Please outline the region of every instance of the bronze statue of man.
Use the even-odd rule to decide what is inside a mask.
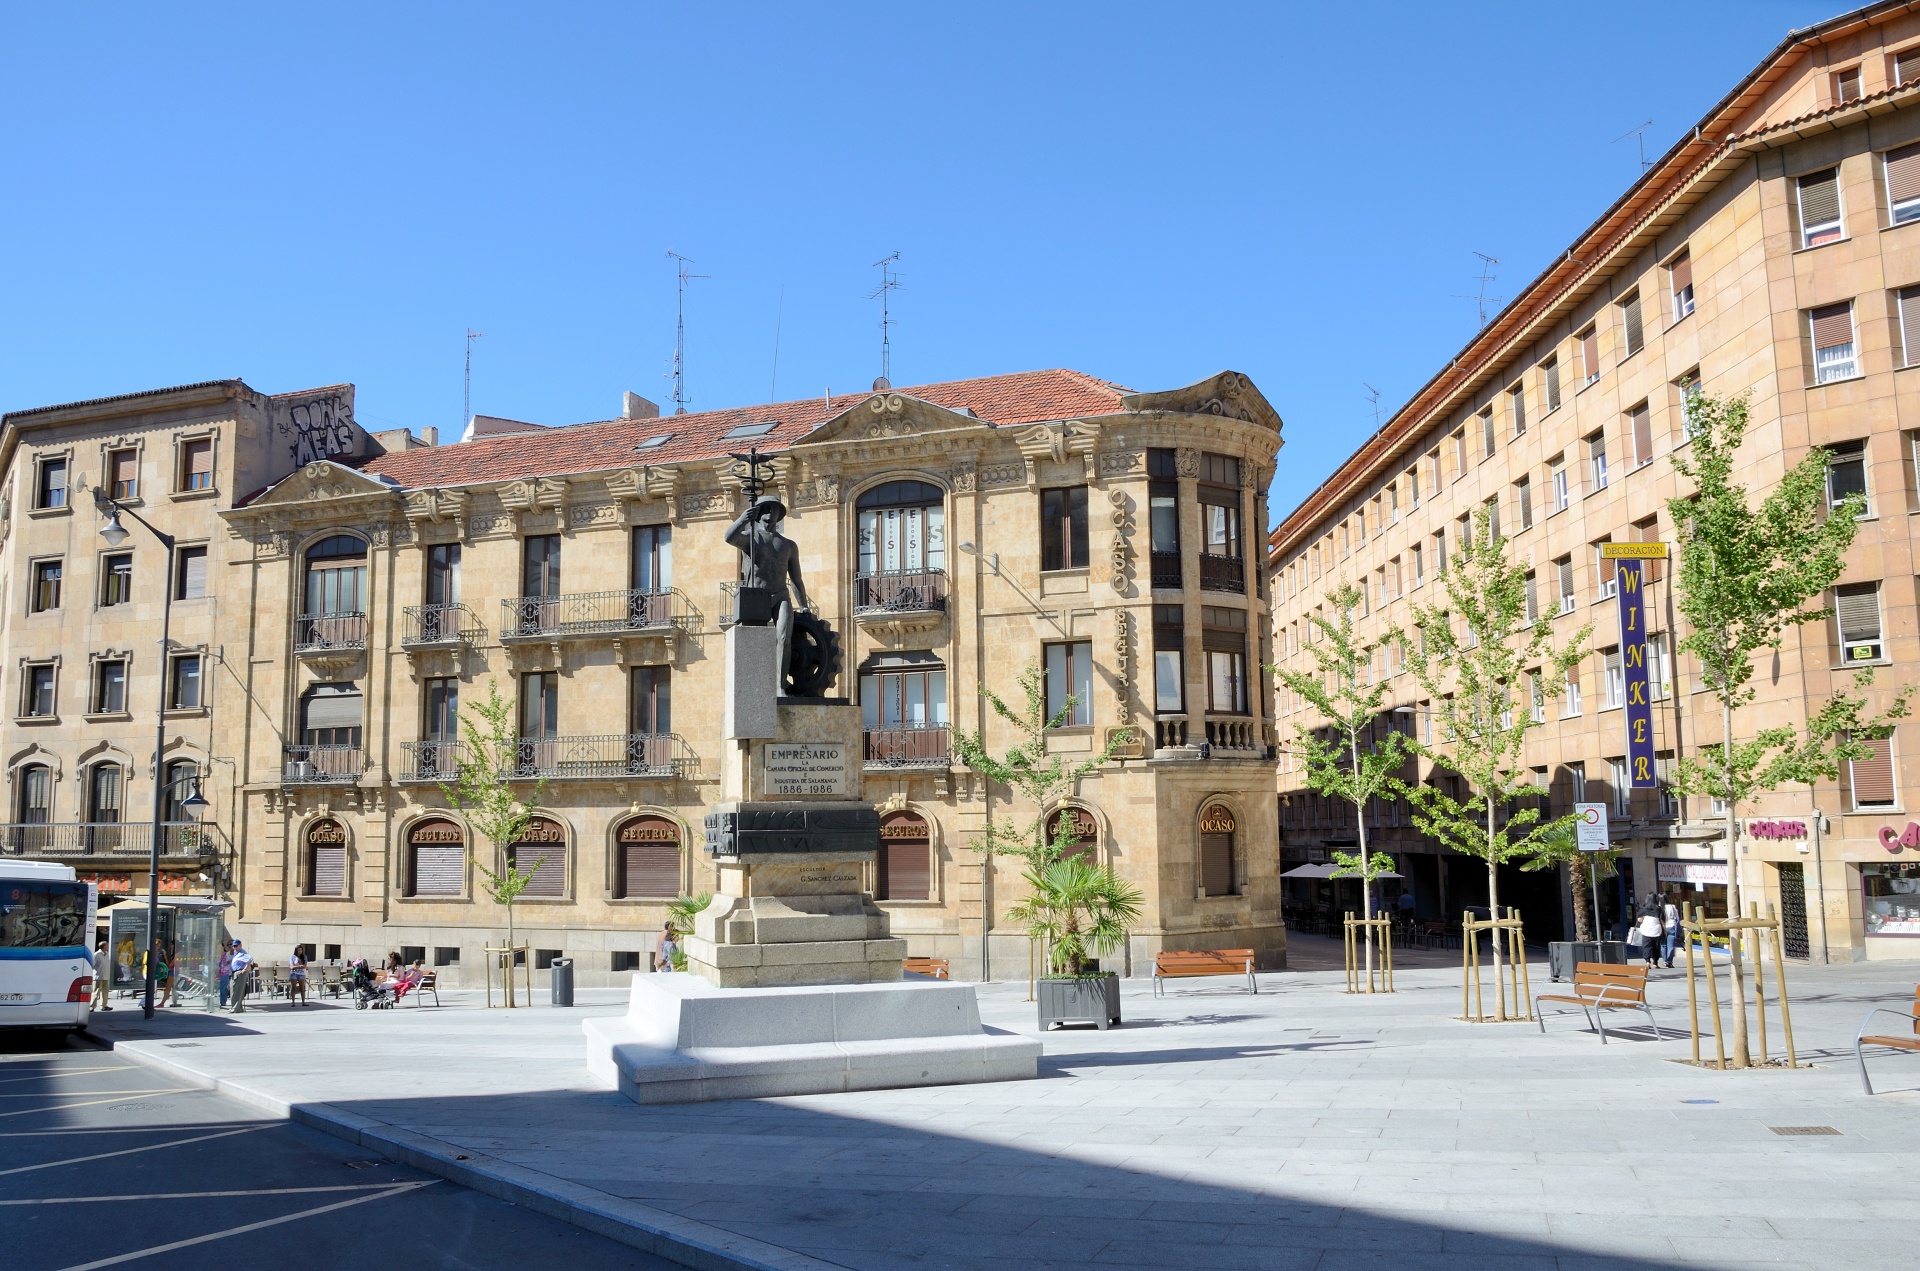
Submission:
[[[740,587],[765,591],[770,598],[776,631],[777,685],[785,692],[795,612],[788,588],[789,579],[803,609],[812,610],[803,581],[797,545],[779,532],[777,527],[788,511],[778,497],[761,496],[729,526],[724,540],[742,552],[745,558]]]

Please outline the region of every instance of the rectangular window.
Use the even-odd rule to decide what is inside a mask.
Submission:
[[[1389,523],[1397,525],[1400,519],[1400,503],[1398,485],[1388,487],[1386,495]]]
[[[1843,303],[1808,310],[1808,325],[1814,354],[1815,382],[1822,384],[1858,375],[1851,302]]]
[[[1538,582],[1535,572],[1529,570],[1525,576],[1525,613],[1526,621],[1530,624],[1539,620],[1538,589]]]
[[[1424,569],[1424,553],[1421,545],[1416,543],[1410,547],[1410,559],[1412,582],[1412,587],[1417,588],[1423,585],[1425,576]]]
[[[1520,385],[1515,385],[1508,392],[1514,437],[1525,435],[1527,424],[1524,388]]]
[[[126,711],[126,663],[121,660],[103,660],[95,663],[94,697],[92,710],[96,713],[120,713]]]
[[[1621,649],[1616,645],[1602,650],[1604,686],[1604,704],[1608,707],[1621,707],[1624,703],[1625,685]]]
[[[1552,413],[1560,408],[1562,397],[1560,370],[1557,357],[1552,357],[1541,365],[1542,394],[1546,413]]]
[[[1657,516],[1643,519],[1634,523],[1631,541],[1643,543],[1655,543],[1660,541]],[[1643,581],[1650,583],[1660,581],[1664,574],[1665,561],[1655,558],[1641,561]]]
[[[1677,394],[1683,429],[1684,439],[1690,442],[1700,425],[1698,414],[1702,391],[1699,370],[1695,367],[1681,375],[1674,383]]]
[[[181,468],[179,489],[183,491],[202,491],[213,489],[213,441],[210,437],[185,441],[181,447]]]
[[[1603,556],[1602,549],[1612,541],[1610,537],[1592,543],[1593,558],[1596,569],[1597,595],[1601,598],[1616,596],[1618,587],[1617,570],[1617,562]]]
[[[1830,508],[1838,508],[1845,499],[1853,497],[1862,500],[1861,517],[1869,516],[1872,510],[1868,497],[1868,480],[1866,444],[1863,440],[1836,443],[1828,447],[1827,482],[1827,497]]]
[[[116,500],[130,500],[138,497],[138,450],[131,448],[109,451],[107,462],[110,496]]]
[[[1891,738],[1862,739],[1869,752],[1864,758],[1849,760],[1849,782],[1855,808],[1875,808],[1895,806],[1897,802],[1892,755]]]
[[[426,603],[431,606],[460,604],[462,552],[460,543],[430,545],[426,551]]]
[[[1530,529],[1533,523],[1533,515],[1530,477],[1521,477],[1514,485],[1516,512],[1520,531]]]
[[[1878,662],[1886,658],[1877,583],[1843,585],[1835,589],[1835,609],[1840,638],[1843,664]]]
[[[1625,355],[1630,357],[1638,353],[1644,345],[1644,328],[1640,297],[1637,291],[1620,302],[1620,306]]]
[[[1597,381],[1600,375],[1600,364],[1597,326],[1590,326],[1576,337],[1579,344],[1583,385],[1590,385]]]
[[[204,545],[178,548],[175,578],[175,600],[181,600],[206,597],[207,593],[207,563],[208,549]]]
[[[1905,366],[1920,365],[1920,286],[1902,288],[1897,294],[1898,319],[1901,342],[1901,363]]]
[[[1564,685],[1563,703],[1560,715],[1562,719],[1581,716],[1582,710],[1579,675],[1577,665],[1568,669]]]
[[[1643,402],[1629,412],[1627,420],[1627,430],[1633,451],[1633,460],[1636,467],[1643,466],[1654,460],[1653,438],[1649,403]]]
[[[1089,560],[1086,486],[1076,486],[1041,490],[1041,567],[1043,571],[1086,568]]]
[[[1434,559],[1434,567],[1437,573],[1444,573],[1447,567],[1447,543],[1445,531],[1435,532],[1433,545]]]
[[[1155,710],[1160,714],[1184,712],[1184,685],[1183,650],[1156,648],[1154,652],[1155,672]]]
[[[1690,252],[1683,250],[1668,263],[1673,322],[1677,322],[1694,312],[1695,302]]]
[[[1632,789],[1628,763],[1625,757],[1609,759],[1612,802],[1612,811],[1616,816],[1625,817],[1631,813],[1631,793]]]
[[[530,672],[522,676],[522,685],[519,736],[524,739],[557,737],[558,703],[558,672]]]
[[[1862,93],[1862,83],[1861,68],[1857,65],[1831,73],[1832,102],[1836,105],[1844,105],[1860,100]]]
[[[1920,80],[1920,46],[1902,51],[1894,55],[1893,62],[1894,73],[1893,78],[1896,86],[1902,86]]]
[[[1453,477],[1456,481],[1465,475],[1466,459],[1466,433],[1464,428],[1458,430],[1451,436]]]
[[[538,535],[527,537],[523,543],[523,569],[522,596],[535,598],[557,598],[561,593],[561,535]]]
[[[1586,439],[1588,450],[1590,477],[1590,486],[1593,491],[1605,489],[1608,484],[1608,469],[1606,443],[1604,432],[1596,432]]]
[[[1419,468],[1417,464],[1406,471],[1406,479],[1411,507],[1415,509],[1419,508],[1421,504],[1421,486]]]
[[[40,463],[36,486],[35,507],[39,509],[62,508],[68,506],[68,463],[65,457],[45,459]]]
[[[1047,718],[1056,727],[1091,727],[1093,722],[1092,697],[1092,667],[1091,642],[1049,644],[1045,646]]]
[[[673,589],[672,526],[644,526],[633,530],[630,579],[632,590],[650,594],[665,594]],[[928,509],[906,509],[919,518],[911,527],[918,534]],[[918,559],[910,562],[916,566],[926,562],[931,550],[913,553]],[[944,543],[941,548],[943,565]]]
[[[437,743],[451,743],[459,740],[459,679],[452,677],[428,678],[423,684],[423,701],[424,715],[422,731],[424,740]]]
[[[1149,481],[1149,509],[1150,551],[1159,555],[1177,557],[1180,550],[1178,489],[1177,481]]]
[[[1646,642],[1646,652],[1648,669],[1649,691],[1652,700],[1665,700],[1672,693],[1671,666],[1666,633],[1657,633]]]
[[[1796,185],[1802,248],[1808,248],[1839,240],[1842,236],[1842,213],[1837,169],[1832,168],[1798,178]]]
[[[671,671],[667,665],[634,667],[630,673],[629,734],[666,736],[672,732]],[[945,723],[945,671],[889,677],[912,682],[904,698],[904,712],[894,726],[922,726]],[[929,679],[937,681],[932,692],[927,691]]]
[[[130,603],[132,599],[133,561],[132,554],[114,554],[102,558],[102,578],[101,607],[108,607]]]
[[[1470,514],[1464,514],[1457,519],[1455,527],[1456,531],[1455,538],[1458,553],[1464,553],[1471,547],[1473,534],[1472,518]]]
[[[1550,461],[1550,474],[1553,492],[1553,510],[1556,512],[1566,510],[1570,504],[1570,489],[1567,472],[1563,457]]]
[[[1437,447],[1427,455],[1428,480],[1427,484],[1430,491],[1437,494],[1443,488],[1441,450]]]
[[[1500,506],[1497,496],[1487,500],[1485,505],[1488,516],[1488,528],[1490,539],[1498,539],[1503,537],[1501,527]]]
[[[1207,452],[1200,456],[1201,462],[1200,481],[1237,489],[1241,483],[1241,462],[1234,457]]]
[[[1240,511],[1237,498],[1231,503],[1209,499],[1207,491],[1202,490],[1200,503],[1203,526],[1203,553],[1216,557],[1237,558],[1241,555]],[[1360,521],[1360,537],[1364,536],[1364,512]]]
[[[1561,613],[1571,613],[1576,605],[1572,555],[1559,557],[1555,562],[1558,587],[1558,608]]]
[[[1529,671],[1527,677],[1530,707],[1528,717],[1537,724],[1546,722],[1546,703],[1542,678],[1538,671]]]
[[[57,559],[34,562],[32,569],[32,587],[29,606],[34,613],[60,608],[63,573],[63,562]]]
[[[168,692],[168,708],[175,710],[199,709],[203,704],[202,657],[196,654],[175,656],[171,662]]]
[[[1243,610],[1205,606],[1202,610],[1202,640],[1206,661],[1208,688],[1208,710],[1217,713],[1246,713],[1248,709],[1247,659],[1246,646],[1247,615]]]
[[[1492,407],[1488,407],[1479,417],[1482,440],[1483,458],[1489,458],[1494,455],[1496,448],[1496,431]]]
[[[55,714],[56,700],[56,665],[43,663],[26,666],[23,687],[23,714],[30,717],[50,717]]]

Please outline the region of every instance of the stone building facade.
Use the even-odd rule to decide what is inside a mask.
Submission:
[[[1877,672],[1870,699],[1878,709],[1913,675],[1917,612],[1912,520],[1920,508],[1920,268],[1920,16],[1887,3],[1793,34],[1587,230],[1271,535],[1269,555],[1278,662],[1302,667],[1308,622],[1343,580],[1365,588],[1364,635],[1409,625],[1409,606],[1438,600],[1437,578],[1475,509],[1492,508],[1513,552],[1527,564],[1537,620],[1555,624],[1562,641],[1590,621],[1596,631],[1566,696],[1548,706],[1527,758],[1557,814],[1582,801],[1609,803],[1613,839],[1629,852],[1622,880],[1602,889],[1609,924],[1652,891],[1724,907],[1726,870],[1783,914],[1790,951],[1820,960],[1920,956],[1920,829],[1907,834],[1920,794],[1920,726],[1905,723],[1878,754],[1814,790],[1794,786],[1747,810],[1731,853],[1720,808],[1628,782],[1615,573],[1599,551],[1605,542],[1675,539],[1667,502],[1687,489],[1670,460],[1688,444],[1688,392],[1752,396],[1742,477],[1761,493],[1816,444],[1832,451],[1831,497],[1862,490],[1870,505],[1831,603],[1837,618],[1792,631],[1734,728],[1742,738],[1777,720],[1803,721],[1862,667]],[[1675,656],[1671,565],[1651,570],[1647,645],[1659,767],[1720,737],[1719,715],[1690,664]],[[1376,844],[1396,855],[1424,918],[1451,918],[1485,898],[1485,865],[1437,852],[1394,805],[1370,810]],[[1351,816],[1312,795],[1283,752],[1279,785],[1284,860],[1307,861],[1354,840]],[[1532,934],[1556,937],[1566,923],[1566,889],[1552,875],[1502,876],[1502,901],[1521,905]],[[1390,677],[1407,727],[1427,729],[1429,703],[1382,646],[1376,673]],[[1313,720],[1283,694],[1278,709],[1284,735]],[[1328,903],[1304,888],[1299,904]]]
[[[1275,866],[1271,694],[1258,670],[1269,636],[1254,552],[1279,443],[1280,419],[1251,383],[1231,371],[1173,392],[1136,393],[1073,371],[1048,371],[662,418],[634,397],[622,419],[432,445],[351,431],[340,451],[267,467],[221,489],[204,518],[221,524],[207,586],[224,608],[198,633],[220,657],[221,707],[194,737],[227,858],[207,880],[237,901],[228,923],[270,952],[304,942],[321,954],[420,956],[453,983],[479,979],[480,948],[504,933],[506,915],[483,892],[471,858],[497,863],[439,789],[465,751],[455,722],[495,688],[512,703],[517,734],[509,776],[539,815],[510,858],[541,863],[514,919],[539,964],[565,954],[588,985],[646,966],[671,899],[713,884],[698,828],[722,778],[723,632],[739,555],[720,536],[743,505],[730,453],[771,453],[813,604],[841,637],[841,691],[864,711],[864,791],[885,813],[872,888],[914,954],[952,958],[955,975],[1024,975],[1028,944],[999,917],[1022,890],[1017,862],[985,864],[969,844],[988,818],[1032,816],[953,761],[952,730],[985,728],[990,749],[1013,743],[984,705],[983,689],[1014,698],[1023,666],[1046,666],[1050,694],[1083,699],[1049,748],[1089,756],[1117,729],[1134,728],[1135,743],[1049,813],[1074,818],[1092,851],[1142,888],[1149,907],[1121,961],[1144,966],[1159,948],[1256,947],[1270,965],[1285,959]],[[68,648],[154,639],[155,612],[143,612],[138,637],[64,628]],[[87,721],[76,721],[65,773],[87,762]],[[30,482],[27,449],[15,447],[13,508]],[[156,687],[132,690],[132,721],[148,720]],[[10,599],[28,585],[16,528]],[[16,721],[12,757],[46,733]],[[85,508],[68,518],[90,535],[98,518]]]

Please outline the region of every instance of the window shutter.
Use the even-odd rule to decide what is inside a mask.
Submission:
[[[658,898],[677,897],[680,893],[681,870],[680,853],[678,844],[661,842],[640,842],[622,844],[622,894],[624,898]]]
[[[188,489],[201,489],[209,487],[211,483],[213,449],[211,440],[195,440],[185,444],[185,468],[187,479],[186,484]]]
[[[885,898],[891,900],[925,900],[930,898],[930,844],[923,842],[891,842],[884,844],[882,885]]]
[[[1692,286],[1692,277],[1690,253],[1684,252],[1674,260],[1671,269],[1671,277],[1672,289],[1676,294]]]
[[[1584,378],[1591,380],[1600,373],[1597,329],[1590,329],[1580,337],[1580,344],[1582,360],[1582,371]]]
[[[1802,230],[1839,219],[1839,196],[1837,182],[1837,170],[1829,170],[1800,178],[1798,185]]]
[[[1886,153],[1886,177],[1889,201],[1896,204],[1920,196],[1920,142],[1897,148]]]
[[[412,894],[423,896],[456,896],[461,894],[465,854],[463,845],[456,843],[413,844],[412,851],[413,873]]]
[[[1653,446],[1649,406],[1643,404],[1631,412],[1630,418],[1636,461],[1644,464],[1653,458]]]
[[[1903,363],[1909,366],[1920,364],[1920,287],[1908,287],[1899,292],[1900,320],[1903,348]]]
[[[112,471],[111,478],[116,488],[132,488],[137,476],[137,453],[130,450],[115,451],[112,456]]]
[[[1232,836],[1227,834],[1202,834],[1201,840],[1202,889],[1207,896],[1225,896],[1233,893],[1232,848]]]
[[[207,593],[207,554],[205,549],[189,549],[181,553],[182,578],[180,598],[204,597]]]
[[[316,844],[311,847],[312,857],[311,885],[309,894],[317,896],[338,896],[344,894],[345,848],[344,844]]]
[[[1644,333],[1640,297],[1636,294],[1623,303],[1623,312],[1627,350],[1629,354],[1638,352],[1643,345]]]
[[[513,864],[521,871],[534,870],[523,894],[530,896],[551,898],[564,896],[566,891],[565,862],[565,844],[556,842],[516,843],[512,850]]]
[[[1897,85],[1904,85],[1920,78],[1920,47],[1898,53],[1895,62],[1895,79]]]
[[[1863,741],[1873,751],[1868,757],[1850,762],[1853,797],[1855,805],[1892,805],[1895,800],[1890,738]]]
[[[304,714],[304,728],[311,729],[361,727],[363,722],[363,696],[356,685],[318,685],[307,697]]]
[[[1836,607],[1843,644],[1880,640],[1881,634],[1880,612],[1876,585],[1869,585],[1839,588],[1836,594]]]
[[[1853,343],[1853,330],[1850,301],[1822,307],[1810,311],[1813,344],[1816,349],[1824,349]]]

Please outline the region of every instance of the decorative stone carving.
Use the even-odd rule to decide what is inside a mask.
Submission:
[[[1111,451],[1101,455],[1098,464],[1101,474],[1107,476],[1123,475],[1133,470],[1142,461],[1142,452],[1135,450],[1128,451]]]
[[[504,507],[527,512],[558,511],[564,506],[570,483],[563,479],[547,477],[521,479],[502,487],[498,494]]]
[[[957,493],[969,493],[977,489],[978,469],[975,464],[958,465],[950,470],[948,479],[951,489]]]
[[[677,501],[682,518],[692,518],[727,514],[731,509],[733,497],[730,492],[721,490],[682,494]]]
[[[1118,721],[1121,726],[1131,726],[1134,717],[1132,685],[1134,656],[1130,614],[1123,609],[1116,614],[1114,645],[1114,670],[1119,707]]]
[[[867,437],[878,438],[908,435],[915,430],[915,423],[906,413],[906,400],[898,394],[876,394],[867,402],[867,410],[872,420],[866,431]]]
[[[1194,447],[1178,447],[1175,452],[1176,474],[1181,477],[1199,477],[1199,451]]]
[[[988,487],[1025,484],[1027,480],[1027,468],[1025,464],[989,465],[978,469],[979,482],[981,486]]]
[[[426,489],[407,492],[405,496],[406,515],[411,522],[418,523],[422,521],[435,525],[451,521],[458,537],[465,538],[467,533],[466,519],[470,500],[467,492],[447,489]]]

